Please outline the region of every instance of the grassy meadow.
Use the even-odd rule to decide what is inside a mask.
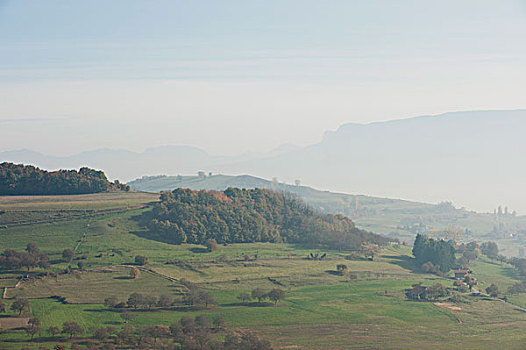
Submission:
[[[386,246],[372,261],[346,252],[313,250],[299,245],[266,243],[230,244],[211,252],[198,245],[172,245],[150,240],[134,218],[150,208],[146,205],[157,198],[150,194],[131,193],[80,196],[18,197],[0,197],[0,208],[17,220],[25,220],[22,212],[46,211],[46,216],[65,209],[86,210],[123,209],[101,215],[72,216],[48,222],[0,227],[0,248],[23,250],[28,242],[35,242],[42,252],[49,254],[52,264],[50,271],[58,274],[20,280],[28,271],[14,271],[0,276],[0,285],[5,291],[2,301],[9,311],[1,317],[15,317],[9,307],[16,297],[29,298],[32,315],[40,319],[44,331],[31,342],[23,330],[0,329],[0,349],[37,349],[41,346],[51,349],[57,343],[72,345],[68,340],[51,336],[45,330],[51,326],[61,327],[64,321],[76,321],[90,336],[89,327],[123,327],[125,323],[119,314],[124,311],[103,306],[104,299],[112,296],[123,302],[134,292],[155,296],[168,295],[180,302],[185,288],[180,281],[184,279],[211,293],[218,304],[207,308],[195,308],[178,305],[160,308],[124,309],[132,315],[129,324],[133,326],[161,325],[168,326],[184,316],[209,315],[223,315],[228,328],[253,331],[269,340],[276,349],[446,349],[455,348],[472,349],[491,348],[522,349],[526,340],[523,330],[526,325],[526,313],[516,306],[496,299],[466,295],[463,303],[452,303],[445,300],[436,303],[409,301],[403,291],[416,283],[431,285],[437,281],[452,288],[453,278],[420,273],[413,264],[410,246]],[[494,282],[503,291],[520,279],[511,266],[482,257],[472,264],[473,275],[478,278],[481,291]],[[285,298],[276,305],[251,302],[242,303],[236,296],[259,287],[268,290],[277,287],[285,291]],[[140,269],[140,276],[136,280],[129,276],[136,255],[148,256],[150,263]],[[68,266],[60,254],[67,248],[76,250],[77,259],[71,262],[72,273],[60,273]],[[510,298],[514,305],[526,306],[526,297],[520,295]],[[328,253],[324,260],[306,260],[309,253]],[[336,264],[346,264],[349,272],[342,274],[336,273]],[[45,272],[37,268],[30,271],[29,275]],[[61,302],[52,296],[64,297],[67,303]],[[76,266],[82,261],[82,271]]]

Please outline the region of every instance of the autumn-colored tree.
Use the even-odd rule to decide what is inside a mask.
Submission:
[[[348,270],[348,268],[346,264],[337,264],[337,272],[342,275]]]
[[[140,270],[136,267],[132,266],[130,270],[130,278],[135,279],[135,280],[139,279],[140,275]]]
[[[208,251],[211,252],[212,252],[218,249],[218,245],[216,240],[212,238],[210,238],[205,242],[205,246],[206,246]]]

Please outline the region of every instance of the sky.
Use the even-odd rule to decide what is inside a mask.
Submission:
[[[524,85],[526,78],[526,0],[479,1],[283,1],[155,1],[114,0],[110,1],[49,1],[0,0],[0,150],[30,149],[53,155],[66,155],[99,148],[115,148],[139,151],[160,145],[181,144],[197,146],[212,154],[228,155],[267,152],[282,144],[308,145],[320,141],[324,132],[350,122],[363,123],[463,110],[526,108]]]

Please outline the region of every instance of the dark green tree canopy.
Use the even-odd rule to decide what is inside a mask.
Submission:
[[[419,233],[416,237],[412,251],[417,261],[418,265],[421,265],[425,263],[430,262],[442,272],[447,272],[454,268],[456,263],[455,253],[455,249],[452,242],[441,240],[435,240]]]
[[[82,194],[104,192],[115,190],[125,191],[129,191],[129,186],[116,181],[112,183],[107,179],[104,172],[84,167],[79,170],[61,170],[49,172],[30,165],[16,164],[5,162],[0,164],[0,195],[57,195]]]

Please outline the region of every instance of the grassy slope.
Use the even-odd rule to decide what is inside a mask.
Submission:
[[[316,349],[333,348],[449,348],[453,347],[480,348],[480,344],[520,349],[525,339],[522,330],[526,323],[525,314],[502,302],[471,299],[457,311],[427,303],[412,302],[404,299],[402,291],[418,281],[430,286],[439,277],[413,273],[409,247],[387,248],[375,261],[344,260],[345,253],[329,252],[326,261],[312,261],[301,259],[312,251],[293,245],[261,243],[223,246],[213,253],[201,252],[200,247],[188,245],[174,246],[149,240],[136,235],[142,231],[131,218],[144,208],[102,217],[4,229],[0,231],[0,247],[22,249],[28,241],[35,241],[43,251],[53,254],[52,259],[59,259],[60,250],[78,245],[78,255],[87,254],[87,259],[83,260],[88,270],[133,261],[134,255],[145,255],[151,258],[150,269],[178,279],[187,278],[213,293],[220,305],[208,310],[183,312],[175,310],[135,311],[132,323],[137,325],[170,324],[184,315],[223,314],[229,327],[254,329],[268,337],[277,346],[294,346]],[[59,294],[80,305],[65,305],[50,299],[32,299],[32,313],[41,319],[44,329],[71,319],[77,321],[86,329],[91,326],[121,326],[122,321],[117,312],[110,311],[99,304],[105,297],[115,295],[124,300],[133,291],[177,295],[180,285],[144,271],[138,281],[127,279],[128,268],[114,268],[113,274],[87,271],[77,275],[59,276],[58,282],[53,278],[21,283],[21,288],[9,291],[7,296],[22,295],[34,298]],[[482,286],[497,283],[502,290],[515,282],[518,277],[511,267],[481,258],[472,267]],[[278,280],[288,297],[276,307],[263,307],[240,305],[236,297],[241,291],[249,291],[257,286],[267,289],[275,287],[268,277]],[[6,349],[20,349],[27,338],[22,332],[0,333]],[[333,274],[337,263],[346,263],[355,278]],[[174,258],[186,260],[193,268],[164,264]],[[107,206],[105,199],[94,197],[86,205],[95,207],[101,202]],[[245,262],[244,254],[258,255],[258,260]],[[57,343],[56,339],[41,338],[51,344]],[[59,263],[53,267],[57,270],[66,266]],[[442,280],[444,284],[451,285],[452,280]],[[101,253],[105,255],[101,258],[95,257]]]
[[[508,233],[516,233],[521,230],[526,232],[526,216],[520,216],[514,217],[510,215],[501,217],[499,222],[504,225],[501,235],[491,233],[497,222],[493,214],[476,213],[465,210],[440,210],[438,206],[430,204],[394,199],[382,198],[359,195],[353,195],[316,190],[305,186],[296,186],[273,182],[252,176],[238,176],[214,175],[205,177],[187,176],[180,178],[173,176],[137,179],[129,183],[133,188],[155,192],[177,188],[183,188],[215,190],[223,190],[229,186],[250,188],[259,187],[291,192],[297,194],[316,209],[330,213],[341,213],[352,218],[360,228],[386,235],[391,235],[410,243],[416,234],[403,227],[406,223],[412,224],[422,221],[427,225],[428,233],[437,230],[452,228],[472,231],[472,235],[464,237],[465,240],[494,240],[498,242],[501,249],[507,255],[518,255],[518,250],[520,246],[526,247],[526,242],[522,236],[511,238]]]

